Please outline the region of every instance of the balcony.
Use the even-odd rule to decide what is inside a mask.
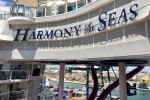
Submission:
[[[29,78],[29,71],[25,70],[25,71],[20,70],[22,71],[15,70],[11,71],[4,70],[6,71],[3,70],[1,71],[0,72],[0,83],[12,82],[16,82],[17,80],[17,82],[25,80],[28,80]]]
[[[0,96],[0,100],[20,100],[28,98],[27,97],[27,90],[22,90],[18,91],[12,91],[4,93],[1,93]]]
[[[33,17],[34,17],[33,8],[26,7],[23,5],[15,5],[11,7],[10,10],[10,15],[8,19],[7,19],[9,24],[22,24],[22,23],[26,24],[34,22]]]
[[[21,100],[27,98],[27,91],[25,90],[22,90],[18,91],[10,91],[9,94],[9,100]]]
[[[8,93],[1,93],[0,96],[0,100],[8,100],[8,95],[9,97]]]

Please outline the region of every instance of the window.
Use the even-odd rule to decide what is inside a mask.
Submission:
[[[0,64],[0,70],[2,70],[2,65],[4,64]]]

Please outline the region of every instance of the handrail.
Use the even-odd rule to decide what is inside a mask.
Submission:
[[[30,71],[28,70],[10,70],[12,71],[8,70],[0,70],[0,80],[9,80],[22,79],[29,79],[29,75]]]
[[[39,18],[37,17],[39,16],[35,16],[38,15],[35,13],[38,13],[36,9],[34,8],[27,7],[23,5],[15,5],[11,7],[10,8],[10,14],[7,14],[3,13],[5,14],[0,14],[0,20],[3,19],[7,19],[10,17],[22,16],[27,17],[31,19],[34,18]],[[92,3],[97,1],[98,0],[94,0],[90,2],[81,7],[79,8],[81,8]],[[48,17],[47,14],[46,15],[42,16],[44,15],[40,16],[39,17]],[[71,12],[69,11],[65,12],[63,13],[66,13]],[[8,17],[6,18],[5,15],[8,15]],[[58,14],[56,15],[61,15],[62,13]],[[49,16],[53,16],[54,15],[49,15]],[[74,9],[77,10],[79,9]],[[73,9],[72,11],[74,11]]]

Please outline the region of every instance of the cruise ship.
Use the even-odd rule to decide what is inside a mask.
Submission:
[[[145,66],[149,66],[150,54],[150,0],[12,0],[14,4],[10,8],[10,13],[4,13],[0,15],[0,97],[5,100],[38,100],[39,84],[40,86],[39,80],[44,75],[45,65],[48,64],[53,64],[60,65],[60,70],[58,100],[63,100],[64,78],[64,70],[65,66],[70,64],[85,65],[91,68],[90,70],[92,74],[94,84],[92,93],[87,98],[87,100],[103,100],[119,85],[120,100],[127,100],[127,86],[126,81],[142,70]],[[98,95],[98,77],[94,68],[94,66],[107,66],[105,67],[116,66],[119,68],[119,78],[115,82],[111,84]],[[136,66],[138,67],[129,73],[125,71],[126,66]]]

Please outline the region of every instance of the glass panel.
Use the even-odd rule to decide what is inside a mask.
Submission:
[[[0,100],[7,100],[8,96],[8,93],[0,93]]]
[[[18,14],[24,14],[24,10],[25,10],[23,5],[18,5]]]
[[[28,79],[28,71],[13,71],[12,74],[12,79]]]
[[[68,8],[68,12],[75,10],[76,10],[76,5],[72,5],[74,6],[68,6],[67,10]]]
[[[17,14],[17,5],[15,5],[11,7],[11,13],[13,13]]]
[[[11,91],[10,93],[9,100],[20,100],[26,98],[26,94],[28,92],[26,90],[22,90],[20,91]]]
[[[62,14],[65,12],[65,6],[60,6],[59,8],[59,12],[57,13]]]
[[[0,70],[2,70],[2,65],[4,64],[0,64]]]
[[[4,80],[17,79],[28,79],[28,75],[29,71],[0,71],[0,80]]]
[[[10,71],[0,71],[0,80],[9,80],[10,79],[10,75],[11,75]]]
[[[10,65],[10,70],[21,70],[21,65]]]
[[[84,6],[84,2],[82,2],[78,4],[78,8],[80,8]]]

